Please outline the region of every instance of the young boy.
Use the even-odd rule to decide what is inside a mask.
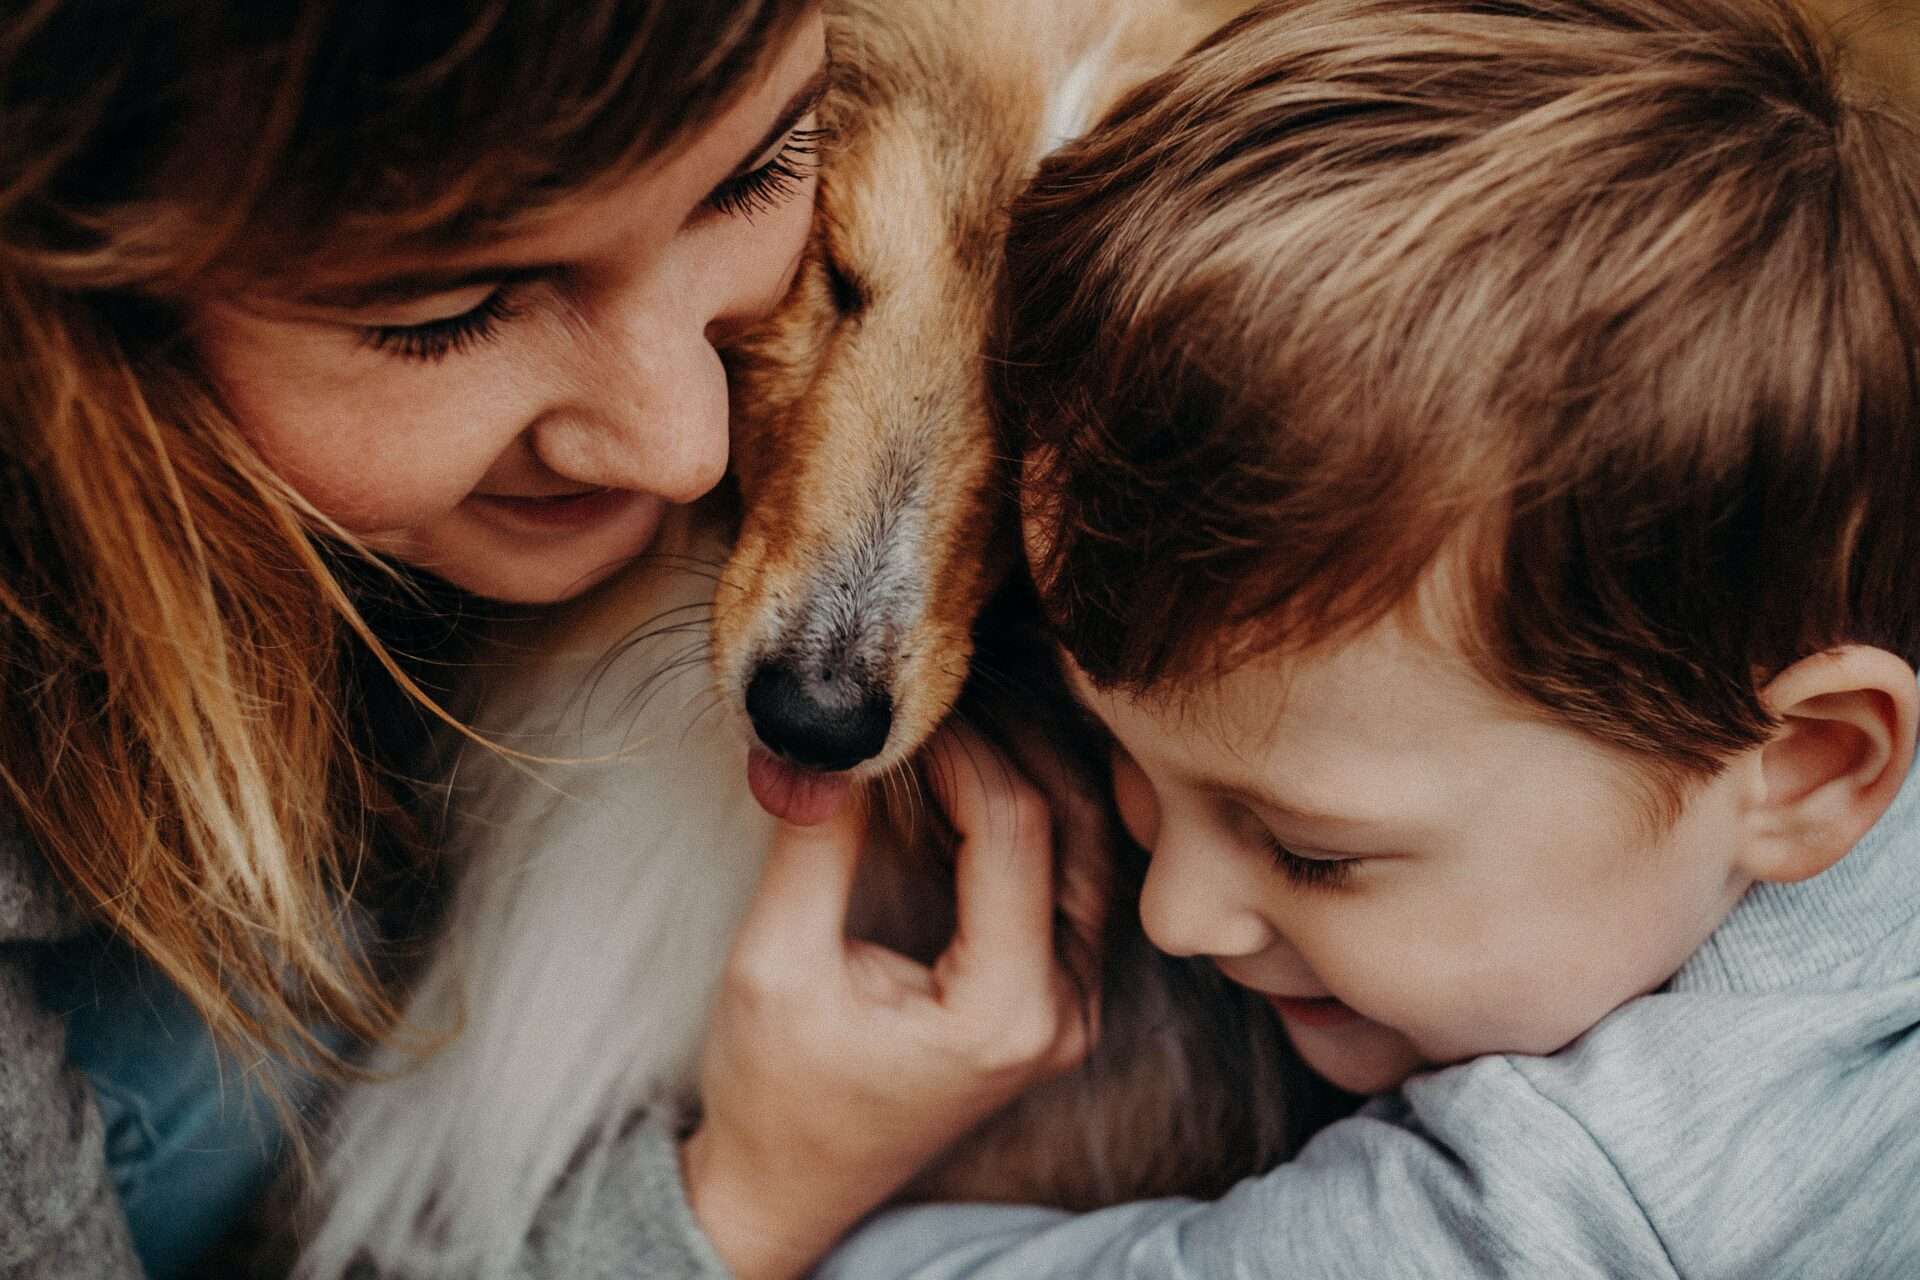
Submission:
[[[1050,165],[1015,215],[1006,403],[1028,430],[1026,533],[1043,600],[1083,697],[1113,733],[1115,792],[1128,827],[1154,854],[1140,912],[1152,939],[1266,995],[1311,1067],[1373,1100],[1286,1165],[1215,1202],[1153,1201],[1077,1218],[1039,1210],[944,1206],[882,1215],[828,1263],[831,1277],[1915,1276],[1920,1259],[1920,784],[1913,785],[1920,627],[1920,140],[1898,114],[1855,99],[1803,22],[1761,0],[1297,0],[1268,7],[1136,97],[1099,133]]]

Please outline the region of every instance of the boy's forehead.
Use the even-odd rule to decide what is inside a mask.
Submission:
[[[1236,751],[1259,745],[1272,735],[1285,699],[1285,674],[1277,672],[1271,680],[1247,682],[1242,672],[1229,677],[1237,684],[1251,683],[1250,696],[1226,697],[1214,682],[1185,682],[1139,691],[1099,688],[1063,648],[1058,655],[1075,698],[1118,734],[1125,736],[1128,726],[1143,722],[1164,733],[1205,739],[1217,747]]]
[[[1463,744],[1505,725],[1541,722],[1537,712],[1487,685],[1458,652],[1412,632],[1397,620],[1388,618],[1348,640],[1329,643],[1303,654],[1255,658],[1221,675],[1136,692],[1096,688],[1065,652],[1060,657],[1075,695],[1121,736],[1140,728],[1208,754],[1239,758],[1250,766],[1274,756],[1369,754],[1383,758],[1438,742]]]
[[[1368,634],[1352,643],[1289,661],[1257,660],[1202,686],[1140,695],[1096,688],[1069,662],[1066,667],[1074,691],[1154,780],[1231,798],[1284,821],[1299,821],[1314,829],[1368,831],[1370,839],[1412,840],[1416,835],[1456,828],[1500,807],[1501,797],[1517,787],[1555,787],[1637,803],[1630,776],[1600,744],[1482,682],[1462,657],[1404,635]]]

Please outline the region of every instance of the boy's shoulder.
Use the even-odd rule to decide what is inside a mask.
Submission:
[[[1920,1128],[1920,1035],[1920,874],[1920,846],[1911,827],[1898,823],[1835,867],[1849,869],[1833,883],[1786,886],[1729,919],[1739,937],[1720,938],[1710,964],[1684,970],[1670,987],[1629,1002],[1558,1054],[1485,1058],[1412,1081],[1393,1103],[1420,1129],[1444,1128],[1470,1146],[1590,1145],[1642,1210],[1681,1274],[1823,1274],[1866,1241],[1881,1241],[1895,1257],[1920,1257],[1920,1225],[1910,1212],[1912,1189],[1920,1184],[1920,1149],[1889,1140]],[[1510,1099],[1503,1109],[1535,1117],[1524,1134],[1486,1118],[1491,1096]],[[1537,1149],[1516,1155],[1527,1165],[1549,1155]],[[1542,1114],[1565,1118],[1564,1128],[1539,1123]]]
[[[1680,1274],[1827,1274],[1835,1257],[1854,1257],[1862,1241],[1879,1241],[1890,1257],[1920,1258],[1920,1228],[1910,1211],[1912,1189],[1920,1184],[1920,1150],[1890,1139],[1919,1129],[1920,1025],[1920,774],[1913,775],[1869,835],[1826,873],[1798,884],[1757,886],[1665,988],[1627,1003],[1560,1052],[1544,1057],[1505,1055],[1479,1059],[1409,1081],[1400,1095],[1371,1104],[1378,1117],[1432,1135],[1466,1162],[1511,1173],[1577,1166],[1611,1181],[1641,1210]]]
[[[1920,1221],[1910,1212],[1913,1188],[1920,1185],[1920,1148],[1894,1139],[1920,1128],[1920,1035],[1920,975],[1849,993],[1802,988],[1760,992],[1659,993],[1631,1002],[1562,1052],[1547,1057],[1489,1056],[1414,1079],[1361,1114],[1418,1134],[1477,1188],[1474,1212],[1498,1215],[1502,1205],[1529,1220],[1497,1234],[1519,1238],[1539,1234],[1542,1214],[1610,1249],[1652,1237],[1677,1275],[1826,1275],[1838,1258],[1856,1259],[1866,1241],[1882,1259],[1920,1259]],[[1563,1202],[1556,1213],[1532,1202],[1540,1196]],[[1501,1186],[1533,1189],[1530,1196],[1496,1194]],[[1920,943],[1920,928],[1901,931],[1907,943]],[[1857,1274],[1880,1274],[1863,1260]]]

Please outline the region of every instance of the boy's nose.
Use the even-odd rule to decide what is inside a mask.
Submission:
[[[1278,936],[1257,909],[1257,902],[1242,890],[1233,860],[1216,851],[1197,848],[1163,826],[1152,856],[1139,904],[1141,923],[1149,939],[1160,949],[1175,956],[1235,957],[1255,954],[1268,948]]]

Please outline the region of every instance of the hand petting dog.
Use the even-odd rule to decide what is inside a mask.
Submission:
[[[929,967],[884,947],[846,937],[845,922],[867,826],[853,806],[816,827],[783,825],[771,848],[759,889],[734,946],[709,1030],[701,1076],[703,1122],[681,1149],[690,1204],[721,1255],[743,1280],[798,1276],[863,1215],[888,1198],[943,1149],[1035,1083],[1081,1063],[1096,1038],[1086,993],[1068,978],[1054,951],[1055,878],[1049,801],[1004,757],[967,729],[948,729],[935,739],[929,780],[960,838],[957,863],[958,928],[947,950]]]

